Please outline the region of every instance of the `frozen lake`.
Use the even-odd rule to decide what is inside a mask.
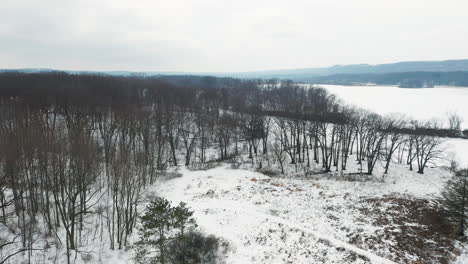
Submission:
[[[318,85],[325,88],[343,100],[344,102],[364,108],[380,114],[395,113],[404,113],[407,117],[419,120],[423,120],[436,119],[446,126],[447,112],[455,112],[464,119],[462,126],[464,129],[468,129],[468,88],[450,87],[409,89],[390,86],[350,86],[328,85]],[[449,139],[447,143],[447,151],[453,153],[462,166],[468,166],[468,140],[456,139]]]

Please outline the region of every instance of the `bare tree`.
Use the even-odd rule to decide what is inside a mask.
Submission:
[[[280,142],[284,142],[283,133],[280,127],[276,127],[273,133],[274,135],[274,143],[270,144],[270,148],[274,154],[276,159],[277,160],[279,164],[281,169],[281,173],[284,174],[284,163],[286,159],[286,153],[284,148],[284,144]]]
[[[459,116],[457,112],[453,111],[451,112],[447,112],[447,116],[449,125],[449,129],[452,130],[457,131],[461,131],[461,125],[463,121],[462,117]]]
[[[391,116],[387,116],[384,120],[384,128],[387,132],[384,142],[385,147],[384,148],[385,172],[383,173],[387,174],[393,156],[396,150],[403,144],[404,140],[404,136],[401,132],[401,129],[405,127],[406,121],[403,116],[397,116],[395,117]]]
[[[418,173],[423,174],[427,164],[441,158],[443,154],[443,150],[441,148],[443,141],[440,137],[429,135],[420,130],[428,128],[436,129],[438,125],[434,124],[427,123],[420,125],[416,122],[414,124],[416,125],[413,138],[414,142],[414,149],[416,157],[418,168]]]
[[[382,120],[379,115],[371,114],[367,116],[367,130],[368,130],[365,144],[366,148],[365,151],[366,155],[367,167],[368,171],[367,172],[368,175],[372,175],[373,171],[378,160],[379,160],[382,153],[382,148],[383,142],[386,137],[386,132],[383,128],[382,124]]]

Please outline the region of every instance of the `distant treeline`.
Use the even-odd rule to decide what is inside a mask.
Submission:
[[[308,116],[323,119],[317,115],[324,116],[331,112],[338,113],[340,105],[335,97],[322,88],[305,89],[291,81],[267,80],[248,80],[203,76],[157,76],[151,77],[133,76],[129,77],[94,74],[70,74],[62,72],[50,72],[29,74],[18,72],[2,72],[0,76],[0,100],[10,102],[14,99],[30,107],[51,107],[60,108],[74,106],[86,106],[92,108],[107,106],[114,107],[129,107],[156,106],[168,109],[178,108],[193,111],[208,111],[216,109],[258,113],[265,111],[283,112],[283,115]],[[336,120],[329,120],[333,122],[341,122],[335,113]]]
[[[306,88],[290,80],[268,79],[242,79],[223,77],[184,75],[150,76],[114,76],[102,74],[71,74],[63,72],[26,73],[22,72],[9,71],[0,73],[0,100],[2,104],[16,102],[33,109],[37,107],[47,108],[51,107],[56,111],[66,107],[81,106],[98,111],[109,108],[130,108],[157,107],[166,111],[177,109],[185,111],[208,112],[215,110],[227,110],[246,113],[252,113],[294,119],[334,123],[350,123],[350,118],[344,113],[347,106],[332,94],[320,87]],[[434,128],[417,131],[405,127],[401,132],[407,134],[422,133],[433,136],[450,137],[459,137],[460,133],[451,129]],[[371,76],[382,76],[382,84],[391,84],[391,78],[387,75],[404,76],[411,73],[393,73],[391,74],[367,74]],[[349,76],[349,80],[340,84],[349,84],[360,76],[367,75],[336,75],[337,76]],[[467,78],[466,82],[468,86],[468,72],[449,73],[442,74],[461,74]],[[443,73],[420,73],[423,75],[439,76]]]
[[[340,74],[324,76],[310,77],[311,78],[304,77],[300,78],[300,81],[314,83],[328,84],[349,85],[364,84],[371,83],[379,85],[397,85],[401,87],[416,88],[422,87],[445,86],[461,86],[468,87],[468,72],[462,71],[456,72],[411,72],[389,73],[374,73],[352,74]]]

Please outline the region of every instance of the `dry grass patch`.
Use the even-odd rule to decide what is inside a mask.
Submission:
[[[377,245],[382,244],[382,241],[387,241],[389,251],[398,257],[394,261],[401,263],[450,263],[456,251],[454,244],[455,242],[455,234],[453,226],[447,222],[443,214],[442,210],[437,203],[422,199],[408,198],[385,197],[381,198],[369,198],[362,200],[364,201],[355,207],[368,217],[361,221],[371,221],[373,225],[380,227],[372,237],[364,237],[357,233],[351,234],[348,236],[352,243],[358,246],[370,247],[371,249],[375,249],[373,245]],[[409,256],[417,256],[417,262],[413,259],[409,259]]]

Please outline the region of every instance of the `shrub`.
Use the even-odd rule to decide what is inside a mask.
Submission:
[[[178,264],[195,264],[200,263],[209,264],[213,264],[217,263],[220,258],[219,254],[219,250],[220,246],[219,239],[212,235],[206,236],[200,232],[192,231],[171,241],[168,246],[168,255],[171,259],[171,263]]]

